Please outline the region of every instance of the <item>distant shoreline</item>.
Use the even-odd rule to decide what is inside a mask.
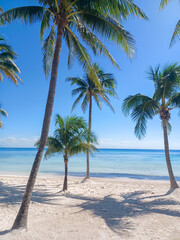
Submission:
[[[146,175],[137,174],[119,173],[91,173],[91,178],[113,179],[121,179],[148,180],[165,181],[169,181],[169,177],[168,176],[164,176]],[[30,172],[9,172],[5,171],[7,172],[0,172],[0,177],[8,176],[17,177],[28,177]],[[64,176],[64,172],[39,172],[38,175],[38,177],[62,177]],[[74,173],[76,172],[69,172],[69,177],[74,177],[83,178],[85,177],[85,173],[80,172]],[[176,177],[176,181],[180,181],[180,177]]]

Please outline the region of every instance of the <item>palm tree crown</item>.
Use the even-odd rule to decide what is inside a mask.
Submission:
[[[90,57],[87,50],[80,41],[80,39],[89,47],[90,47],[95,55],[101,54],[102,53],[108,57],[115,66],[119,66],[118,65],[106,47],[96,35],[97,33],[113,42],[120,47],[131,57],[134,51],[134,41],[130,33],[125,30],[120,23],[120,19],[124,18],[125,19],[130,15],[135,15],[140,18],[147,19],[147,18],[143,11],[134,4],[131,0],[112,1],[106,0],[108,1],[91,0],[87,1],[81,0],[72,1],[74,0],[38,0],[37,2],[42,6],[30,6],[15,8],[2,13],[0,17],[0,23],[3,24],[11,22],[12,20],[21,19],[26,23],[33,23],[38,20],[41,21],[41,29],[40,34],[41,42],[43,42],[43,52],[44,56],[43,61],[44,70],[47,77],[50,72],[54,51],[56,31],[56,27],[60,26],[63,31],[63,38],[64,38],[69,50],[68,63],[70,67],[75,56],[86,71],[92,74],[94,81],[98,81],[97,77],[92,65]],[[43,41],[44,35],[46,29],[50,29],[50,32],[46,39]]]
[[[60,115],[57,115],[56,120],[56,129],[54,132],[54,137],[48,137],[47,143],[47,147],[48,147],[46,151],[45,156],[47,158],[56,153],[63,153],[66,158],[82,152],[86,153],[88,149],[92,152],[96,150],[95,146],[91,144],[92,143],[97,143],[97,141],[95,136],[91,131],[90,137],[90,144],[87,143],[88,133],[87,128],[87,124],[84,120],[83,118],[75,116],[67,117],[63,119]]]
[[[101,70],[97,64],[94,64],[94,68],[100,80],[100,87],[97,87],[91,77],[87,74],[83,78],[79,78],[71,77],[66,80],[70,81],[72,86],[73,85],[77,85],[78,87],[72,91],[72,95],[74,95],[79,94],[72,107],[72,111],[76,106],[81,99],[82,101],[82,105],[81,105],[84,112],[85,112],[90,101],[90,98],[93,98],[100,110],[102,108],[101,103],[103,100],[114,112],[114,109],[110,102],[108,95],[110,96],[117,97],[117,94],[115,90],[116,86],[116,81],[113,75],[113,74],[108,73],[104,73],[102,69]]]
[[[175,41],[178,37],[179,39],[180,33],[180,19],[176,25],[174,32],[171,39],[170,46],[172,46],[172,45]],[[160,9],[162,9],[167,5],[170,0],[161,0],[160,7]]]
[[[180,92],[179,94],[180,86],[180,66],[176,63],[164,68],[161,73],[159,66],[154,70],[151,66],[148,72],[149,78],[153,80],[154,84],[155,90],[154,94],[152,98],[145,95],[139,94],[134,95],[126,98],[123,103],[122,109],[126,116],[131,111],[131,115],[132,119],[136,122],[135,131],[135,135],[140,139],[145,136],[147,125],[147,120],[153,118],[154,116],[159,114],[161,120],[166,120],[168,129],[170,130],[171,126],[169,122],[170,118],[170,111],[176,108],[180,108]]]
[[[22,81],[18,75],[20,72],[20,71],[14,62],[15,59],[17,55],[16,54],[9,45],[8,45],[3,37],[0,37],[0,81],[3,81],[3,75],[4,75],[13,81],[16,85],[18,84],[18,80]]]

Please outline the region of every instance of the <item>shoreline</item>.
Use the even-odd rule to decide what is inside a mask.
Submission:
[[[122,180],[126,179],[133,180],[138,180],[157,181],[162,181],[166,182],[169,181],[169,177],[167,176],[158,176],[148,175],[134,174],[130,174],[118,173],[120,174],[114,173],[93,173],[89,176],[93,179],[118,179]],[[28,177],[30,173],[31,172],[9,172],[5,171],[7,172],[0,172],[0,177],[7,177],[5,176],[12,177]],[[40,178],[49,178],[64,177],[64,173],[47,173],[39,172],[37,177]],[[85,173],[80,173],[82,174],[69,172],[68,175],[69,178],[85,178]],[[177,182],[180,182],[180,178],[178,175],[177,177],[175,176]]]

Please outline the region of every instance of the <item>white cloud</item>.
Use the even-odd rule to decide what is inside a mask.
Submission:
[[[16,141],[16,138],[14,137],[9,137],[8,136],[7,141],[12,143]]]
[[[40,138],[37,136],[30,138],[20,138],[9,136],[11,137],[1,138],[0,141],[0,147],[34,147],[35,142]]]

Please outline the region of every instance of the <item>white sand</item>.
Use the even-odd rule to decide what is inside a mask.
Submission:
[[[9,232],[5,231],[10,229],[19,208],[27,177],[0,176],[0,240],[61,240],[88,240],[92,239],[101,240],[101,239],[114,240],[180,240],[180,188],[171,193],[167,193],[169,189],[169,183],[166,181],[153,181],[122,179],[111,179],[93,178],[82,184],[80,178],[69,177],[69,191],[65,193],[59,192],[62,188],[63,177],[43,178],[38,178],[30,207],[28,223],[28,229]]]

